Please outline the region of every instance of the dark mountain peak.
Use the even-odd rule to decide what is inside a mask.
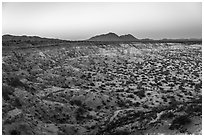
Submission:
[[[118,35],[112,32],[108,32],[110,33],[98,35],[93,37],[88,40],[91,41],[134,41],[138,40],[138,39],[134,37],[134,36],[130,34],[118,36]]]
[[[112,32],[108,32],[110,33],[99,35],[96,36],[105,36],[116,37],[120,37],[118,35]]]
[[[121,39],[125,41],[133,41],[138,40],[138,39],[134,37],[134,36],[130,34],[125,34],[127,35],[121,35],[120,38]]]
[[[118,37],[118,35],[112,32],[110,32],[106,34],[103,35],[117,35]]]
[[[110,33],[100,35],[96,35],[96,36],[90,38],[89,41],[119,41],[120,39],[120,37],[116,34],[112,32],[108,32]]]

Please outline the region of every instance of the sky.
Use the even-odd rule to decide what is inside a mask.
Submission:
[[[64,39],[69,40],[84,40],[96,35],[113,32],[119,35],[127,34],[131,34],[137,38],[150,38],[154,39],[173,38],[202,38],[202,2],[180,2],[170,3],[172,2],[158,3],[140,3],[136,2],[128,3],[122,2],[114,3],[102,2],[100,3],[82,2],[73,3],[69,2],[52,2],[46,3],[38,2],[16,2],[18,3],[10,2],[2,2],[2,34],[23,35],[29,35],[33,36],[35,35],[43,37]]]

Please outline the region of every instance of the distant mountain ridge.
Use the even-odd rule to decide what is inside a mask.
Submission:
[[[9,41],[14,40],[19,41],[17,40],[24,41],[29,41],[27,40],[32,41],[40,41],[55,40],[59,40],[61,39],[49,38],[44,38],[37,36],[25,36],[27,35],[18,36],[6,34],[7,35],[3,35],[2,37],[2,41]]]
[[[8,35],[3,35],[2,38],[2,46],[5,47],[5,46],[8,47],[12,46],[15,47],[30,47],[35,45],[50,44],[59,43],[65,42],[67,41],[58,39],[50,38],[44,38],[37,36],[25,36],[27,35],[19,36],[10,35],[6,34]]]
[[[134,36],[130,34],[118,36],[117,34],[111,32],[106,34],[97,35],[86,40],[67,40],[52,38],[48,38],[37,36],[25,36],[27,35],[18,36],[6,34],[7,35],[2,35],[2,46],[16,46],[29,45],[27,44],[34,45],[49,44],[73,42],[126,42],[160,42],[158,43],[162,42],[166,43],[167,42],[197,42],[202,43],[202,38],[198,39],[194,38],[186,39],[170,39],[166,38],[158,40],[150,39],[151,38],[138,39],[134,37]]]
[[[90,38],[90,39],[87,40],[89,41],[137,41],[138,39],[134,37],[134,36],[130,34],[118,36],[117,34],[110,32],[110,33],[98,35],[95,36]]]

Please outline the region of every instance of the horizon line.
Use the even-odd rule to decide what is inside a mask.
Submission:
[[[133,34],[129,33],[124,34],[120,35],[117,34],[113,32],[110,31],[106,33],[97,34],[93,36],[89,37],[91,38],[76,40],[70,39],[66,39],[54,37],[46,36],[35,35],[23,34],[18,35],[16,34],[12,34],[8,33],[2,34],[2,36],[7,35],[13,36],[17,36],[21,37],[24,36],[33,37],[37,37],[51,39],[65,40],[68,41],[86,41],[93,37],[102,35],[106,34],[113,33],[119,36],[126,35],[130,34],[139,40],[149,39],[152,40],[166,40],[164,39],[171,40],[186,39],[186,40],[189,39],[187,40],[191,39],[202,40],[202,36],[201,38],[190,37],[186,38],[169,38],[163,37],[165,38],[156,39],[148,37],[140,38],[135,37]]]

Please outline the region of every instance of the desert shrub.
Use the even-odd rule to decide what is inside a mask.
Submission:
[[[134,103],[133,104],[134,107],[139,107],[140,105],[140,103],[138,102],[136,102]]]
[[[82,121],[84,118],[84,116],[83,116],[86,111],[83,107],[79,107],[79,109],[78,107],[75,113],[76,115],[76,120],[78,121]]]
[[[167,112],[161,116],[163,119],[170,119],[174,117],[175,116],[173,112]]]
[[[202,114],[202,104],[190,104],[187,108],[186,112],[190,113],[188,114],[193,114],[197,113],[198,114]]]
[[[12,87],[3,85],[2,88],[2,95],[3,99],[8,100],[10,99],[9,95],[13,95],[14,89]]]
[[[29,135],[33,134],[32,129],[29,125],[30,124],[22,122],[20,123],[13,123],[10,125],[3,125],[3,134],[8,135]]]
[[[135,92],[133,93],[138,96],[140,99],[144,97],[145,97],[145,91],[143,90],[139,90],[141,91]]]
[[[130,98],[134,98],[134,95],[132,94],[130,94],[126,97]]]
[[[7,81],[10,86],[15,87],[26,87],[26,85],[20,81],[18,77],[14,76],[9,76],[11,77],[8,77]]]
[[[112,133],[114,135],[128,135],[132,134],[128,131],[124,130],[118,130]]]
[[[172,121],[171,127],[170,125],[169,129],[174,130],[174,129],[178,129],[183,126],[187,124],[191,123],[191,119],[186,115],[181,116],[177,117]]]
[[[81,100],[72,100],[71,99],[70,104],[73,105],[81,106],[82,104]]]

